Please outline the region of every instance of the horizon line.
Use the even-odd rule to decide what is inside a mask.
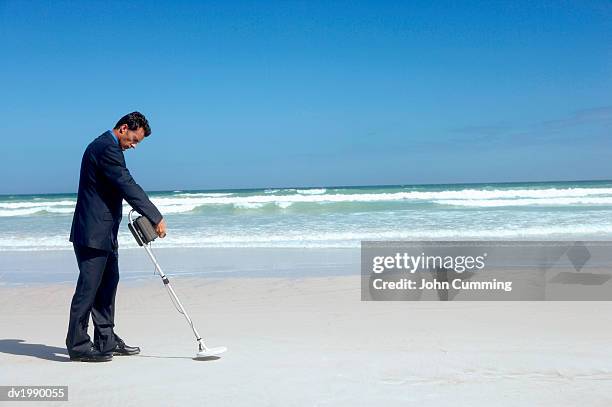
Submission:
[[[155,193],[179,191],[182,192],[215,192],[238,191],[248,191],[272,189],[343,189],[370,187],[419,187],[449,185],[472,185],[495,184],[524,184],[528,183],[533,184],[573,183],[602,182],[612,182],[612,179],[590,179],[586,180],[558,180],[536,181],[504,181],[500,182],[496,181],[478,182],[439,183],[392,184],[348,185],[318,186],[282,186],[284,187],[275,186],[244,188],[208,189],[183,189],[161,190],[148,190],[147,193]],[[0,193],[0,197],[13,196],[20,196],[37,195],[41,196],[48,195],[76,195],[77,191],[72,192],[58,192],[36,193]]]

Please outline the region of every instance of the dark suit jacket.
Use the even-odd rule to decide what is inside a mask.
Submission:
[[[70,241],[78,245],[109,251],[118,248],[117,233],[122,217],[122,200],[124,199],[138,212],[146,217],[155,225],[161,221],[162,216],[143,190],[134,180],[126,167],[123,153],[112,132],[107,131],[90,143],[84,153],[81,164],[77,202],[73,219],[70,237]]]

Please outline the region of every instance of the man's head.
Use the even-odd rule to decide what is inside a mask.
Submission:
[[[139,112],[133,112],[124,116],[118,121],[113,130],[118,138],[121,149],[124,150],[131,148],[135,148],[138,143],[151,134],[151,130],[147,120],[144,115]]]

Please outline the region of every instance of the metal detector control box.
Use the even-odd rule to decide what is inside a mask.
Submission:
[[[140,246],[143,246],[143,244],[147,244],[155,240],[158,236],[155,229],[151,223],[145,216],[140,216],[128,224],[129,229]]]

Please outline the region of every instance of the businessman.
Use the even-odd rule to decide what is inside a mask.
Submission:
[[[134,147],[152,133],[147,120],[140,112],[132,112],[121,118],[113,129],[105,132],[90,143],[84,153],[81,164],[77,201],[70,234],[79,268],[79,275],[74,295],[72,299],[66,345],[71,360],[87,362],[103,362],[112,360],[113,355],[135,355],[141,351],[138,347],[129,346],[114,332],[115,296],[119,279],[117,234],[122,216],[122,203],[124,199],[137,211],[156,225],[156,232],[162,239],[166,234],[166,223],[161,214],[142,189],[134,180],[126,167],[123,151]],[[94,342],[87,333],[90,313],[94,324]]]

